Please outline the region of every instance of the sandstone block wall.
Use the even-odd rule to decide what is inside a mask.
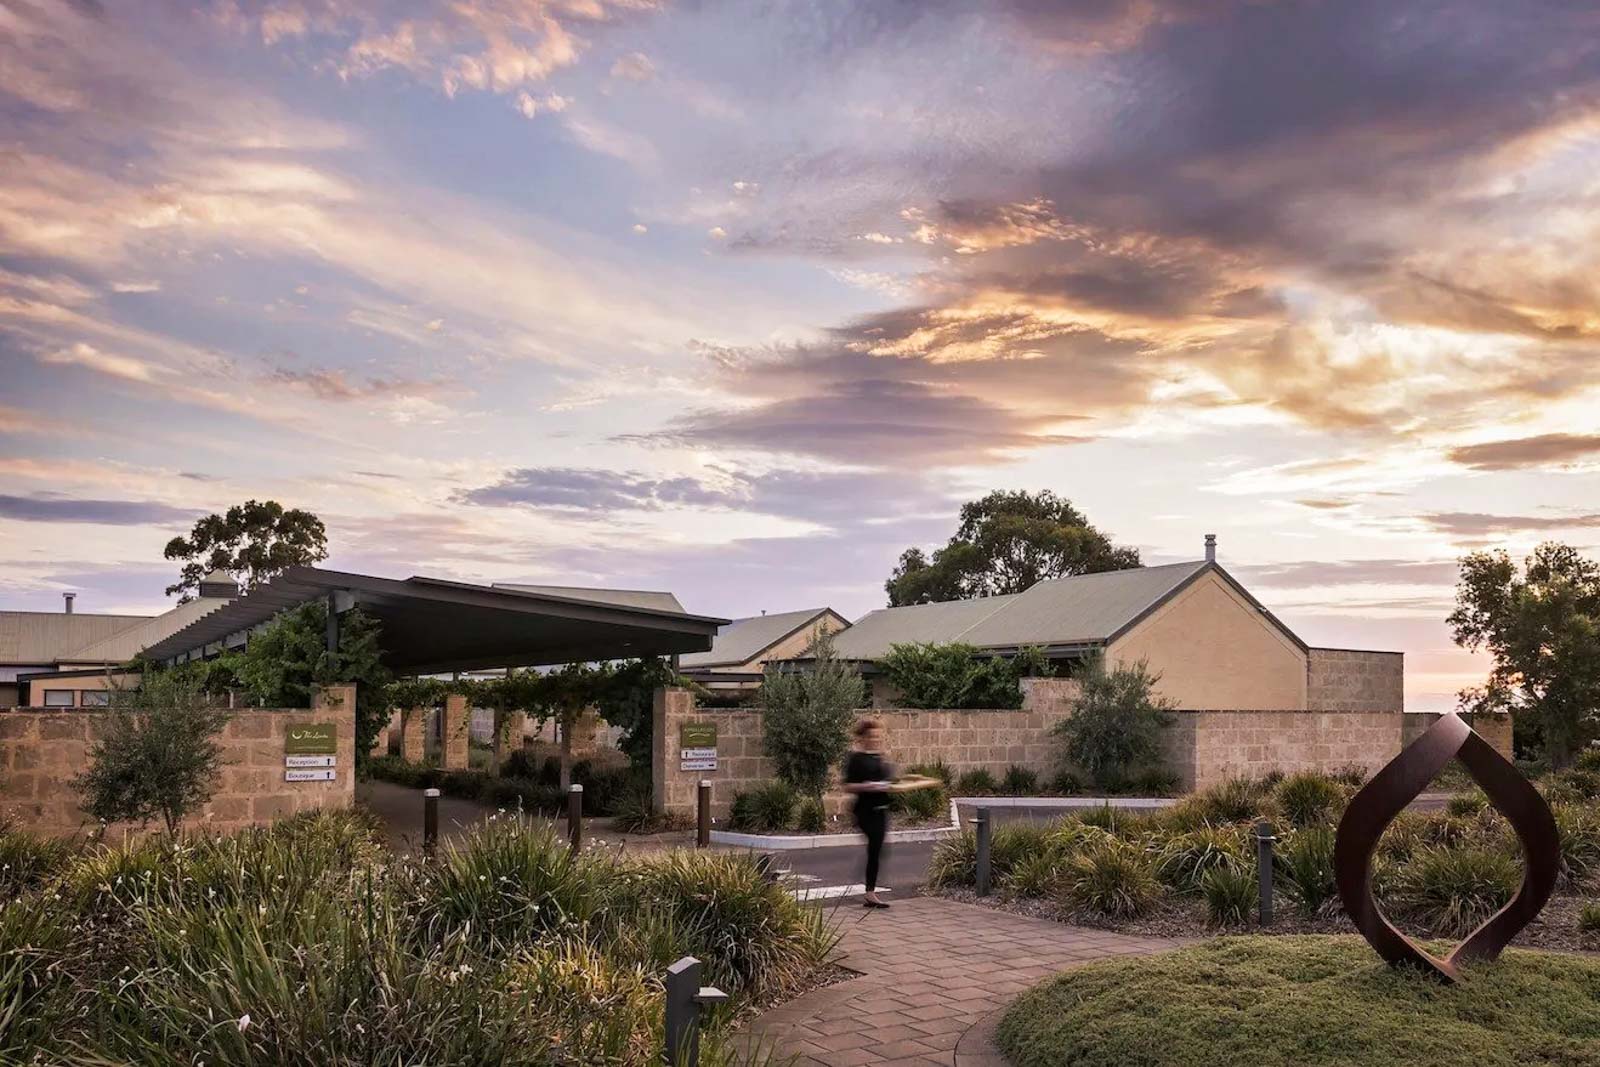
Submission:
[[[320,692],[314,709],[247,709],[237,712],[221,733],[224,763],[214,794],[190,826],[226,832],[272,821],[304,810],[351,807],[354,802],[354,687],[340,686]],[[56,836],[95,831],[99,826],[80,809],[81,797],[70,781],[86,767],[88,752],[101,735],[107,716],[103,711],[84,709],[48,712],[10,709],[0,712],[0,814],[33,833]],[[326,782],[285,782],[284,749],[286,731],[291,727],[330,721],[337,723],[335,778]],[[137,827],[116,826],[112,832],[137,831]]]
[[[1068,714],[1078,684],[1066,679],[1025,679],[1022,710],[972,710],[864,709],[884,724],[889,759],[900,767],[943,760],[956,774],[984,767],[999,775],[1013,763],[1047,776],[1056,770],[1055,748],[1049,728]],[[727,814],[735,793],[753,788],[774,777],[770,762],[763,753],[762,713],[758,710],[696,708],[689,690],[658,690],[655,700],[653,772],[656,809],[693,814],[698,782],[703,778],[713,782],[713,812],[719,818]],[[714,771],[681,771],[679,728],[685,722],[714,723],[718,728],[718,768]],[[847,803],[842,793],[829,796],[829,811],[837,811]]]
[[[1474,730],[1482,736],[1502,755],[1509,760],[1514,758],[1512,723],[1510,714],[1487,714],[1465,715]],[[1430,712],[1406,713],[1403,725],[1403,745],[1409,745],[1416,740],[1441,717],[1442,713]]]
[[[1186,790],[1204,789],[1233,777],[1258,777],[1273,771],[1292,772],[1306,770],[1329,772],[1356,765],[1372,773],[1400,752],[1403,723],[1401,712],[1336,712],[1207,710],[1178,712],[1163,741],[1164,754]]]
[[[1404,710],[1404,653],[1314,648],[1309,650],[1307,665],[1307,710],[1335,712],[1392,712]]]

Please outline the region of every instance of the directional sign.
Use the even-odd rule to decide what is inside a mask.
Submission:
[[[323,755],[292,755],[285,757],[285,766],[289,768],[330,768],[336,766],[336,757]]]
[[[683,759],[680,764],[680,770],[687,771],[705,771],[717,769],[717,761],[714,757],[707,759]]]
[[[681,758],[687,760],[714,759],[718,756],[718,750],[714,747],[710,748],[691,748],[683,749],[680,754]]]
[[[332,769],[285,769],[285,782],[300,782],[331,781],[335,779],[336,771]]]

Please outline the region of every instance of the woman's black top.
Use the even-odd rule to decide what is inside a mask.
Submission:
[[[846,762],[844,780],[848,785],[891,780],[894,775],[889,764],[880,754],[862,751],[853,751]],[[856,812],[876,811],[888,807],[889,797],[886,792],[863,792],[855,794],[855,808]]]

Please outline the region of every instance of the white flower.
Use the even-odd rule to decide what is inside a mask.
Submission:
[[[251,1024],[251,1017],[248,1013],[244,1013],[237,1021],[237,1025],[240,1032],[246,1031]]]

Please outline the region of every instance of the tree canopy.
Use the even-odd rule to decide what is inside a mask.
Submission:
[[[1475,651],[1482,648],[1494,658],[1486,685],[1460,693],[1464,710],[1506,710],[1536,726],[1551,764],[1564,767],[1579,749],[1600,734],[1600,565],[1566,544],[1549,542],[1539,545],[1525,561],[1521,573],[1504,550],[1471,553],[1460,561],[1456,610],[1447,618],[1458,644]]]
[[[224,514],[210,514],[196,521],[188,537],[173,538],[164,549],[165,559],[183,562],[178,581],[166,589],[167,596],[179,592],[181,602],[191,601],[203,576],[220,569],[232,575],[245,593],[292,566],[315,563],[326,558],[326,530],[320,518],[301,509],[285,509],[279,502],[250,500],[228,509]]]
[[[1041,580],[1142,566],[1136,548],[1115,545],[1068,501],[1047,490],[1037,493],[998,490],[961,507],[959,528],[947,544],[929,556],[916,546],[905,550],[886,585],[890,607],[1021,592]]]

